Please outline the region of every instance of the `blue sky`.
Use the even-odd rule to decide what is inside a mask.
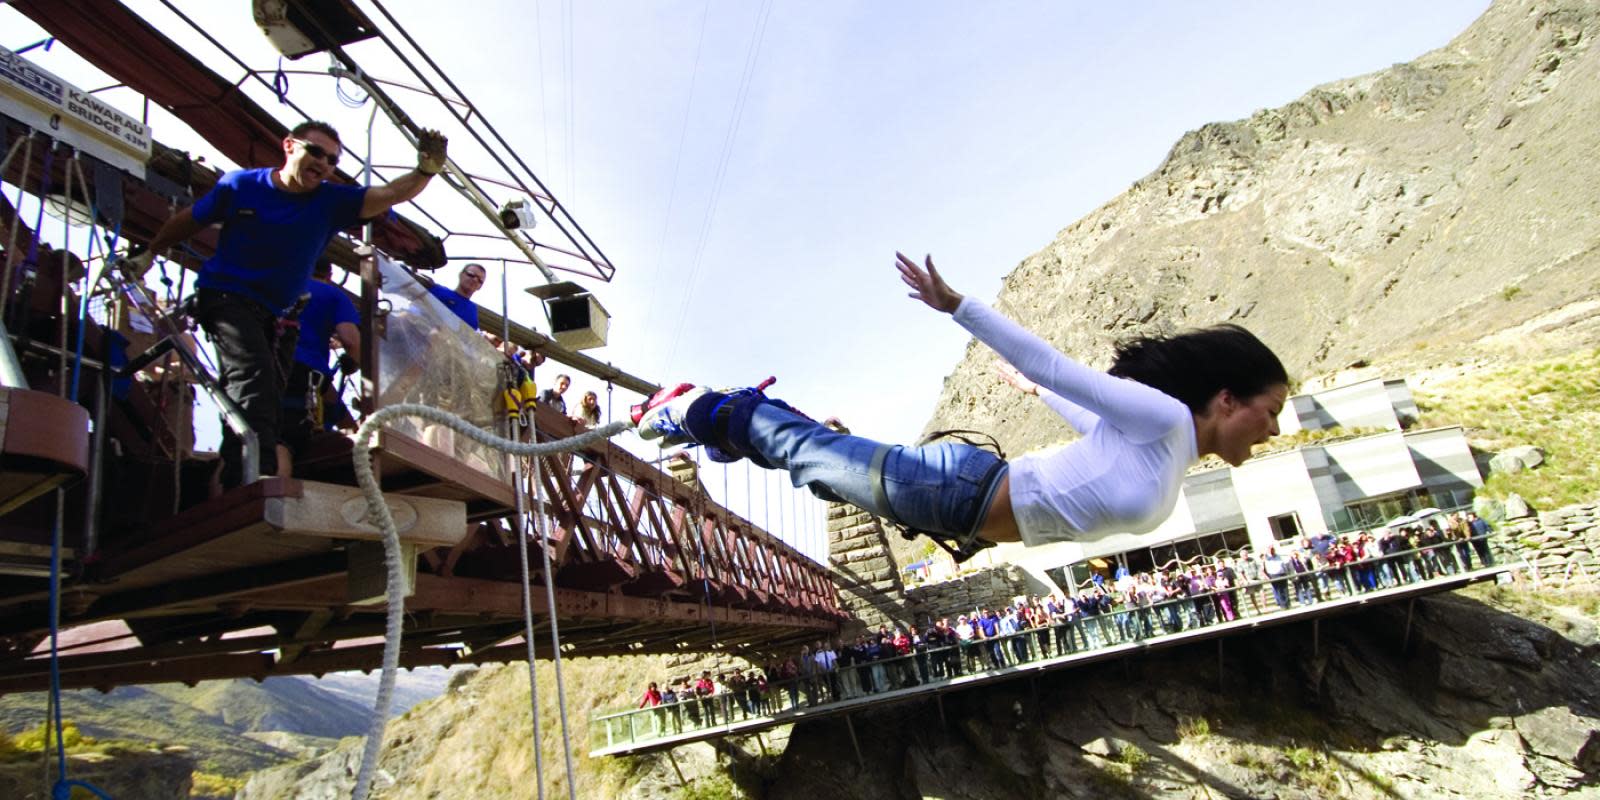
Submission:
[[[612,314],[611,345],[593,354],[654,381],[748,384],[775,373],[776,393],[817,417],[839,415],[858,432],[893,442],[916,437],[968,338],[956,325],[907,299],[890,265],[895,250],[933,254],[956,289],[992,300],[1002,277],[1068,225],[1155,168],[1184,131],[1289,102],[1316,85],[1380,69],[1444,45],[1485,9],[1486,2],[1209,3],[703,2],[388,0],[387,5],[506,136],[607,253],[618,270],[612,284],[591,286]],[[247,4],[186,1],[178,4],[257,67],[271,68],[276,56],[250,22]],[[368,113],[338,106],[329,80],[296,76],[293,96],[356,136]],[[238,75],[150,0],[127,1],[231,78]],[[0,45],[17,48],[39,37],[16,12],[0,6]],[[67,53],[29,55],[70,80],[97,85]],[[155,137],[203,152],[176,124],[157,117]],[[514,315],[538,322],[538,312],[514,288]],[[498,307],[498,275],[478,299]],[[535,273],[512,274],[513,286],[535,283]],[[380,149],[397,147],[391,134],[379,130]],[[745,75],[744,106],[730,136]],[[292,66],[320,70],[313,57]]]

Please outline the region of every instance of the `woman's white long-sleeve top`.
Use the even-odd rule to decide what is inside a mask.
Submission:
[[[1041,399],[1083,435],[1082,439],[1052,451],[1021,456],[1010,462],[1010,498],[1022,540],[1029,545],[1096,538],[1113,533],[1144,533],[1157,527],[1175,507],[1187,468],[1199,459],[1192,413],[1182,402],[1152,387],[1091,369],[1065,356],[1043,340],[981,302],[967,296],[953,315],[956,321],[1039,386]]]

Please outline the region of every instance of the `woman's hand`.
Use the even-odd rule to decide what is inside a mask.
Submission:
[[[1002,362],[996,365],[996,372],[1002,380],[1025,394],[1039,396],[1039,388],[1038,384],[1029,379],[1009,363]]]
[[[902,280],[914,290],[908,296],[924,303],[933,309],[946,313],[954,313],[964,297],[950,288],[944,281],[935,268],[930,255],[926,257],[926,269],[920,266],[904,255],[897,252],[897,267],[901,274]]]

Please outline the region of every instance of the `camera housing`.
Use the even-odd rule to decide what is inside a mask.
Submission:
[[[525,199],[519,199],[506,202],[501,208],[498,213],[502,225],[508,230],[531,230],[537,225],[537,217],[533,209]]]

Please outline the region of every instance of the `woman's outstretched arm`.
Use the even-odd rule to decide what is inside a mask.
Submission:
[[[1002,362],[995,368],[1002,380],[1022,392],[1039,397],[1044,404],[1066,420],[1071,426],[1081,434],[1088,434],[1100,419],[1092,412],[1041,386],[1025,376],[1009,363]]]
[[[1146,440],[1164,435],[1176,425],[1189,420],[1189,411],[1181,402],[1147,385],[1111,376],[1070,359],[1042,339],[982,303],[962,296],[945,283],[928,256],[925,268],[897,252],[897,266],[904,282],[914,290],[909,296],[948,314],[1032,381],[1097,416],[1132,438]]]

